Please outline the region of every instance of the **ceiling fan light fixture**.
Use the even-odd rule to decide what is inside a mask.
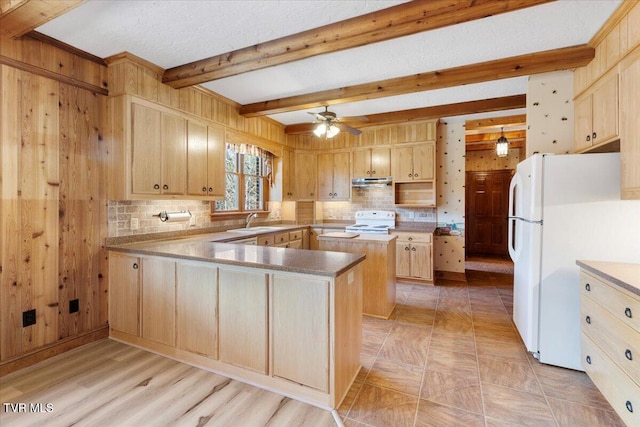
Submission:
[[[326,134],[327,138],[332,138],[337,135],[340,131],[340,130],[337,126],[333,125],[327,125],[328,128],[327,129]]]
[[[496,153],[498,157],[506,157],[508,154],[509,146],[509,142],[505,136],[504,135],[503,128],[501,128],[501,135],[499,139],[497,140],[496,145]]]
[[[327,127],[325,123],[321,123],[314,129],[313,133],[318,137],[320,137],[327,133]]]

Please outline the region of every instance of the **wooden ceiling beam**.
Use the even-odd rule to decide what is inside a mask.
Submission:
[[[175,67],[165,71],[162,82],[174,88],[181,88],[315,56],[366,45],[487,17],[549,2],[554,0],[463,0],[456,1],[446,0],[415,0],[410,2],[302,32]]]
[[[37,27],[59,16],[80,5],[85,0],[8,0],[0,3],[0,36],[10,38],[17,38],[31,31]]]
[[[465,140],[466,144],[473,143],[491,142],[495,143],[502,134],[499,132],[495,133],[486,133],[466,135]],[[504,132],[504,135],[509,141],[526,138],[526,130],[521,130],[517,131]]]
[[[465,121],[465,128],[467,131],[476,130],[482,130],[503,127],[523,125],[526,125],[526,114],[519,115],[515,115],[471,120]]]
[[[488,150],[495,151],[495,142],[491,143],[466,144],[465,151],[486,151]],[[509,149],[518,148],[525,148],[525,140],[518,140],[520,141],[509,142]]]
[[[586,45],[580,45],[512,57],[402,77],[284,98],[243,105],[240,109],[240,114],[246,117],[254,117],[351,102],[367,100],[463,85],[568,69],[586,65],[594,58],[595,49]]]
[[[477,113],[501,111],[526,107],[526,94],[517,95],[495,98],[434,106],[386,113],[375,114],[366,116],[370,119],[366,122],[346,122],[351,126],[359,128],[388,124],[399,123],[410,121],[431,119]],[[313,123],[301,123],[285,126],[285,134],[299,134],[312,132],[317,125]]]

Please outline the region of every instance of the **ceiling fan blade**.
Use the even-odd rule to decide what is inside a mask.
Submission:
[[[333,124],[343,131],[346,131],[354,135],[360,135],[361,131],[345,124],[338,122],[333,123]]]
[[[308,112],[307,113],[315,117],[317,120],[326,121],[327,119],[322,113]]]
[[[367,122],[369,121],[368,117],[364,116],[351,116],[347,117],[341,117],[338,119],[342,122]]]

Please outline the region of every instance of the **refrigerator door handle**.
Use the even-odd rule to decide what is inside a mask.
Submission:
[[[512,178],[509,189],[509,203],[508,210],[509,214],[508,219],[508,251],[511,258],[514,262],[517,260],[520,254],[520,245],[514,237],[515,228],[518,217],[514,216],[517,212],[514,210],[515,206],[514,206],[517,201],[515,197],[518,186],[518,181],[520,181],[520,177],[517,172]]]
[[[542,225],[543,224],[543,220],[531,220],[527,219],[517,216],[509,216],[508,219],[519,220],[520,220],[524,222],[534,224],[538,224]]]

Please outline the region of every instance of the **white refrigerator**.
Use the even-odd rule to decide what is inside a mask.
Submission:
[[[581,370],[581,351],[579,269],[576,264],[577,259],[640,263],[640,201],[620,201],[620,153],[570,155],[536,154],[519,163],[510,185],[508,229],[509,233],[509,252],[514,264],[514,297],[513,316],[514,322],[528,350],[542,363]]]

